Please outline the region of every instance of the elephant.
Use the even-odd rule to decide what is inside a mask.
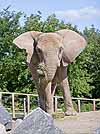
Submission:
[[[53,114],[54,110],[53,109],[53,95],[54,97],[56,87],[58,83],[61,87],[63,95],[65,108],[66,109],[65,114],[66,115],[76,115],[77,113],[73,107],[71,95],[69,85],[67,72],[68,64],[72,63],[75,59],[84,49],[87,45],[87,43],[84,37],[74,31],[66,29],[63,29],[58,31],[45,33],[36,31],[30,31],[23,33],[13,40],[14,44],[21,49],[25,49],[27,54],[27,64],[32,76],[32,77],[36,84],[39,98],[40,108],[41,108],[45,111],[50,114]]]

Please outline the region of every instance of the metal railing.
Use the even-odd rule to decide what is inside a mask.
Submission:
[[[32,97],[36,97],[37,99],[37,106],[39,106],[38,95],[36,94],[31,94],[19,93],[5,92],[0,92],[0,103],[4,103],[4,98],[2,98],[6,95],[10,95],[10,97],[9,101],[11,101],[11,112],[14,119],[16,116],[16,105],[15,107],[16,101],[16,96],[18,100],[18,96],[22,96],[19,98],[21,98],[24,100],[20,103],[23,103],[23,109],[20,110],[23,110],[24,115],[29,113],[31,110],[30,106],[31,102],[30,98]],[[91,101],[92,103],[92,110],[95,111],[96,111],[96,102],[100,102],[100,99],[95,99],[81,98],[73,98],[72,96],[72,100],[75,101],[77,101],[77,111],[80,112],[81,112],[81,101]],[[57,112],[58,111],[58,107],[59,99],[62,99],[63,101],[63,97],[61,96],[54,96],[54,112]],[[7,109],[9,109],[8,107],[7,105]],[[8,102],[7,103],[8,105]]]

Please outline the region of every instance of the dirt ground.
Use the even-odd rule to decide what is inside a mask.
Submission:
[[[93,111],[91,112],[86,112],[80,113],[76,116],[69,116],[59,119],[55,119],[54,121],[56,125],[57,126],[63,130],[65,134],[100,134],[100,129],[99,132],[95,131],[99,128],[100,128],[100,111]]]

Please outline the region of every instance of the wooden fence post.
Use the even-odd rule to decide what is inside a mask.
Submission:
[[[38,107],[40,107],[40,103],[39,96],[37,100],[38,102]]]
[[[13,113],[13,118],[15,118],[15,110],[14,97],[14,93],[12,93],[12,113],[13,111],[12,115]]]
[[[54,112],[57,112],[57,97],[55,95],[54,100]]]
[[[27,115],[30,111],[30,95],[27,95]]]
[[[25,97],[24,99],[24,115],[25,117],[27,112],[26,109],[26,101],[27,101]]]
[[[94,99],[93,102],[93,111],[96,111],[96,104]]]
[[[2,93],[0,93],[0,104],[2,104]]]
[[[80,113],[81,112],[80,105],[80,100],[78,100],[78,112]]]

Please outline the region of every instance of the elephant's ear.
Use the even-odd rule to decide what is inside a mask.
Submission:
[[[41,32],[31,31],[30,32],[26,32],[22,34],[13,40],[13,43],[18,47],[21,49],[25,49],[27,53],[27,62],[30,63],[32,56],[34,52],[34,47],[36,38],[41,34]]]
[[[70,63],[73,62],[77,56],[81,53],[86,46],[87,42],[86,44],[86,41],[82,36],[75,32],[71,30],[67,30],[63,29],[65,30],[60,30],[56,32],[61,35],[63,37],[64,51],[62,56],[62,60],[63,66],[67,66],[69,62]]]

